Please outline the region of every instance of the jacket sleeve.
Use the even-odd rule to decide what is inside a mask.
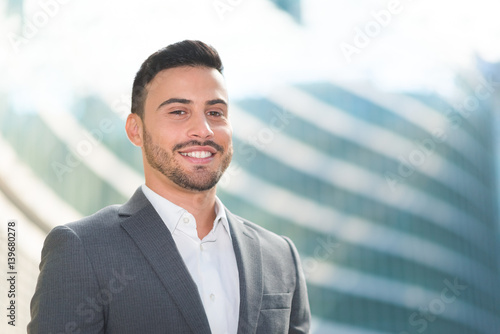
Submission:
[[[104,333],[104,318],[103,305],[96,302],[100,290],[96,276],[79,236],[71,228],[64,226],[60,226],[53,229],[46,238],[42,252],[39,275],[34,295],[31,302],[31,321],[28,325],[27,330],[29,334],[46,333]]]
[[[299,334],[310,333],[310,326],[311,318],[309,302],[305,278],[298,253],[292,241],[288,238],[284,237],[290,246],[295,263],[296,275],[297,276],[295,289],[292,300],[292,304],[289,328],[289,333]]]

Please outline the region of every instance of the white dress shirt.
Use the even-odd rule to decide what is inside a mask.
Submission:
[[[239,275],[228,223],[224,207],[221,201],[216,197],[215,213],[216,217],[212,229],[201,241],[198,236],[194,216],[182,208],[172,203],[143,184],[141,189],[170,231],[182,258],[197,287],[213,334],[236,334],[238,325],[240,296],[239,291]]]

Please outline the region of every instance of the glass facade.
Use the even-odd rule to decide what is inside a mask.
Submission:
[[[498,295],[495,285],[499,277],[496,232],[496,216],[491,105],[485,105],[469,116],[450,109],[450,102],[438,97],[412,94],[392,94],[324,82],[285,87],[275,90],[265,97],[236,100],[231,108],[234,131],[235,154],[232,165],[221,181],[218,194],[230,210],[280,234],[292,237],[300,253],[307,279],[316,333],[420,333],[428,328],[430,333],[496,333],[499,324]],[[123,117],[95,95],[77,98],[69,121],[54,123],[57,113],[17,112],[5,102],[0,111],[1,137],[39,180],[68,205],[81,215],[91,214],[106,205],[124,202],[128,196],[126,190],[135,186],[128,177],[122,177],[123,187],[94,167],[114,160],[112,174],[133,173],[139,180],[142,172],[140,151],[126,141]],[[52,226],[66,222],[41,222],[32,219],[45,232]],[[70,123],[77,127],[69,136],[53,126],[73,128]],[[33,257],[29,264],[34,269],[38,261]],[[37,270],[30,270],[33,279]]]
[[[313,314],[318,318],[317,332],[388,333],[420,333],[429,328],[431,333],[495,333],[498,327],[498,295],[495,290],[498,273],[496,248],[496,197],[493,149],[492,106],[483,104],[472,113],[452,109],[450,103],[436,96],[410,94],[390,95],[374,90],[350,89],[334,83],[316,83],[289,88],[271,94],[269,98],[238,101],[237,105],[245,115],[242,124],[255,127],[264,143],[267,131],[268,146],[263,145],[253,159],[246,159],[242,154],[236,155],[248,178],[254,192],[239,193],[236,188],[228,195],[222,189],[221,196],[240,212],[279,233],[291,235],[303,257],[304,268],[308,277]],[[284,109],[293,114],[284,130],[273,138],[269,130],[278,110]],[[274,193],[260,200],[257,191]],[[231,197],[243,198],[233,204]]]

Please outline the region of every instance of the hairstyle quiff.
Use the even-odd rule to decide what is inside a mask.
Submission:
[[[218,53],[213,47],[197,40],[185,40],[167,46],[157,51],[151,55],[144,61],[136,75],[133,83],[132,94],[132,103],[131,112],[139,115],[142,119],[144,116],[144,104],[148,93],[147,86],[155,77],[160,72],[166,69],[185,66],[214,68],[222,74],[223,66]]]

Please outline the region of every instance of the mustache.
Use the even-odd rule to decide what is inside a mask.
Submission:
[[[173,147],[173,151],[179,150],[187,147],[194,146],[210,146],[214,148],[219,152],[223,153],[224,152],[224,148],[218,144],[211,140],[205,141],[203,142],[195,140],[193,140],[186,142],[177,144]]]

